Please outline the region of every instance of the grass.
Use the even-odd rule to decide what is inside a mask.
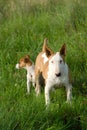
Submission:
[[[54,2],[51,0],[43,2],[42,0],[38,3],[34,2],[27,3],[23,0],[24,3],[19,2],[15,1],[8,0],[8,4],[7,1],[1,1],[0,2],[0,104],[1,102],[0,109],[0,130],[87,130],[87,42],[87,10],[87,5],[85,0],[81,1],[59,1],[54,0]],[[33,87],[31,87],[31,92],[30,96],[26,95],[26,74],[25,70],[19,70],[19,71],[15,69],[15,65],[22,56],[29,54],[33,62],[35,62],[36,57],[42,48],[43,40],[46,36],[49,40],[49,45],[55,52],[59,50],[63,43],[66,43],[67,47],[67,53],[66,60],[70,68],[72,74],[73,88],[73,97],[71,105],[65,103],[66,99],[66,94],[64,88],[59,89],[51,93],[51,104],[47,110],[45,106],[44,93],[44,89],[40,96],[36,98],[35,92]]]

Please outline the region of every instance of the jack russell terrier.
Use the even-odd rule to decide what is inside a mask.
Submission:
[[[46,38],[43,46],[43,52],[42,52],[37,56],[35,66],[35,70],[36,86],[36,93],[39,94],[40,92],[40,85],[38,80],[40,79],[38,78],[41,73],[45,81],[45,99],[46,105],[49,105],[50,103],[50,90],[52,90],[52,87],[53,89],[55,85],[56,87],[64,85],[66,87],[67,97],[67,102],[70,102],[72,97],[72,86],[70,78],[70,74],[68,66],[65,61],[66,51],[66,45],[64,44],[61,48],[59,52],[53,53],[54,52],[50,50],[46,45]]]
[[[23,57],[18,61],[20,62],[16,64],[16,68],[19,69],[23,68],[27,70],[27,93],[30,94],[30,89],[31,81],[34,87],[35,85],[35,69],[34,65],[31,61],[29,56],[27,55]]]

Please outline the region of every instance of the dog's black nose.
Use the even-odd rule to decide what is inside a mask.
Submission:
[[[61,73],[57,73],[56,76],[59,77],[61,76]]]

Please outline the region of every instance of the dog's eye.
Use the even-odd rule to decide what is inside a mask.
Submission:
[[[51,63],[54,63],[52,60]]]
[[[62,60],[60,60],[60,65],[62,62]]]

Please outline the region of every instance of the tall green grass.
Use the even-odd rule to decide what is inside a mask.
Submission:
[[[1,0],[0,3],[0,104],[1,102],[0,109],[0,130],[60,130],[87,130],[87,106],[87,47],[87,12],[87,6],[86,1],[70,1],[66,0],[60,1],[54,0],[44,1],[40,0],[39,2],[32,1],[28,1],[21,0],[23,1],[11,0],[6,1]],[[59,89],[51,93],[51,103],[48,109],[45,108],[44,90],[43,90],[40,96],[36,98],[35,92],[33,87],[31,87],[31,92],[30,96],[26,95],[26,74],[25,70],[19,70],[19,71],[15,69],[15,65],[22,56],[29,54],[34,63],[37,55],[41,51],[43,40],[46,36],[49,40],[48,44],[55,52],[59,50],[63,43],[66,43],[67,47],[67,53],[66,60],[68,64],[71,71],[72,76],[73,88],[73,97],[71,105],[65,103],[66,99],[66,93],[64,88]]]

